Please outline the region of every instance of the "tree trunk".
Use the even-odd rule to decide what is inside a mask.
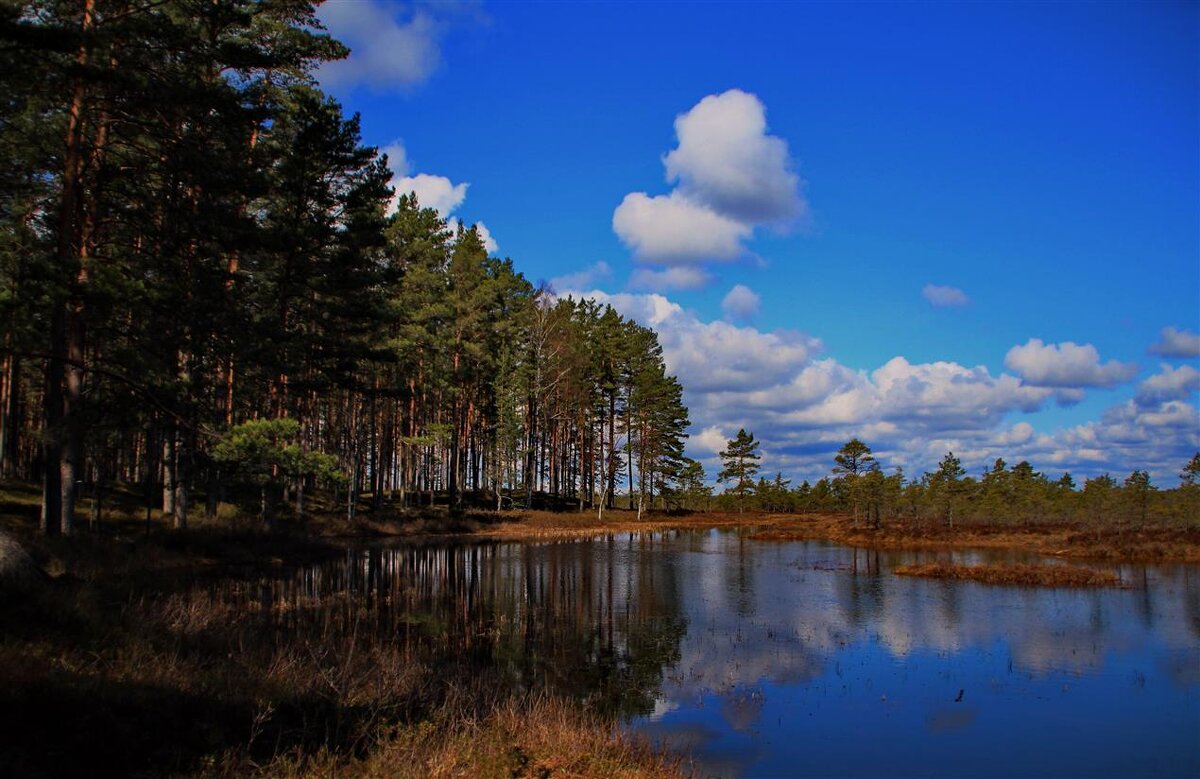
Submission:
[[[168,516],[173,516],[175,512],[176,490],[176,483],[178,471],[177,440],[177,432],[174,428],[166,430],[163,441],[163,456],[162,460],[163,478],[162,509],[163,513]]]
[[[74,386],[64,393],[64,382],[74,346],[81,350],[82,342],[75,342],[69,332],[67,307],[69,295],[61,292],[54,295],[44,410],[46,426],[43,450],[45,470],[41,528],[46,535],[68,534],[72,531],[76,468],[81,448],[78,394],[81,388],[82,353],[78,367],[72,370]],[[83,157],[83,114],[87,88],[82,74],[74,77],[66,131],[61,189],[58,206],[56,254],[63,277],[76,284],[80,254],[83,250],[81,228],[84,194],[81,184]],[[83,41],[76,55],[76,64],[82,69],[88,62],[87,34],[93,26],[94,0],[84,0],[80,26]],[[68,408],[68,396],[74,401]]]
[[[16,355],[10,353],[6,359],[5,364],[3,407],[0,411],[0,477],[11,478],[16,476],[20,441],[20,369],[21,359]]]
[[[51,327],[51,352],[47,363],[43,405],[43,495],[40,522],[40,529],[43,534],[52,536],[62,533],[61,473],[59,468],[62,452],[61,432],[62,422],[62,385],[64,373],[65,337],[65,303],[56,303],[52,314]]]

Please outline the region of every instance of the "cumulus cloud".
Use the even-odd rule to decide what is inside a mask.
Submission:
[[[785,221],[800,215],[807,208],[799,193],[800,180],[794,169],[785,140],[768,134],[764,106],[757,96],[733,88],[725,93],[705,97],[689,111],[677,117],[674,124],[679,145],[664,158],[668,183],[677,183],[679,193],[728,217],[749,224]]]
[[[318,16],[332,36],[348,46],[352,52],[346,59],[321,64],[316,75],[323,86],[334,89],[364,84],[374,89],[406,88],[425,81],[440,64],[440,39],[445,26],[430,10],[397,3],[360,0],[356,2],[328,2],[319,7]]]
[[[496,254],[499,250],[498,245],[486,225],[481,221],[474,224],[486,251],[490,254]]]
[[[1200,357],[1200,334],[1168,325],[1161,332],[1160,340],[1148,349],[1150,354],[1166,357],[1179,358],[1189,358]]]
[[[668,194],[652,196],[642,191],[628,194],[613,212],[613,230],[639,261],[663,265],[733,260],[745,253],[745,243],[761,225],[782,226],[806,214],[807,205],[801,194],[802,185],[785,140],[767,133],[765,107],[756,96],[737,89],[706,97],[674,121],[678,145],[663,158],[667,182],[675,186]]]
[[[1200,390],[1200,371],[1186,364],[1177,368],[1162,363],[1160,372],[1150,377],[1139,385],[1135,399],[1138,405],[1144,407],[1174,400],[1184,400]]]
[[[695,289],[706,285],[711,279],[710,275],[702,269],[692,266],[676,266],[662,269],[638,268],[634,270],[628,283],[629,289],[660,291],[683,289]]]
[[[469,184],[465,182],[456,184],[444,176],[422,173],[412,174],[412,164],[406,149],[401,141],[397,140],[381,149],[387,157],[389,170],[393,173],[390,184],[395,191],[394,198],[389,210],[394,210],[396,206],[395,198],[412,193],[416,194],[418,202],[422,207],[436,209],[443,219],[448,218],[465,200]]]
[[[1072,471],[1078,480],[1104,472],[1127,473],[1134,468],[1148,468],[1158,483],[1169,482],[1200,444],[1200,418],[1190,401],[1200,370],[1167,366],[1138,387],[1138,396],[1108,409],[1093,423],[1043,433],[1022,416],[1036,414],[1074,388],[1036,385],[1010,373],[993,374],[986,366],[969,367],[952,361],[914,363],[898,355],[872,371],[853,369],[821,354],[820,340],[794,331],[767,332],[722,321],[705,321],[662,294],[608,293],[594,291],[572,295],[592,298],[657,331],[668,370],[680,378],[693,425],[687,453],[702,461],[711,478],[721,467],[717,454],[739,426],[753,432],[762,443],[765,469],[799,480],[829,475],[834,452],[852,436],[866,440],[887,470],[900,465],[911,479],[933,468],[947,451],[955,451],[971,474],[989,467],[998,456],[1012,463],[1025,458],[1046,472]]]
[[[726,318],[738,320],[750,320],[758,314],[761,301],[760,296],[745,285],[737,284],[724,296],[721,306]]]
[[[393,199],[389,206],[389,213],[395,211],[399,197],[414,193],[421,208],[433,208],[449,226],[451,216],[465,200],[470,183],[464,182],[456,184],[447,177],[422,173],[412,173],[413,166],[406,149],[400,139],[380,149],[386,155],[388,166],[392,173],[390,184],[394,191]],[[481,220],[474,225],[486,250],[492,254],[498,252],[498,246],[488,228]]]
[[[549,279],[549,286],[555,290],[572,290],[587,289],[592,287],[599,282],[611,278],[612,270],[608,263],[601,260],[582,270]]]
[[[1014,346],[1007,354],[1004,361],[1005,367],[1020,374],[1026,382],[1037,386],[1069,388],[1092,387],[1111,387],[1127,381],[1137,373],[1138,367],[1134,364],[1111,360],[1102,364],[1097,349],[1091,344],[1079,345],[1069,341],[1058,344],[1046,344],[1034,337],[1023,345]]]
[[[828,476],[836,450],[855,435],[868,443],[887,469],[900,465],[912,479],[933,468],[947,451],[953,450],[972,474],[989,466],[998,456],[1013,462],[1024,458],[1045,471],[1071,470],[1079,479],[1106,471],[1123,474],[1136,467],[1149,469],[1158,481],[1168,480],[1200,446],[1200,421],[1190,400],[1200,373],[1189,366],[1164,369],[1138,387],[1138,396],[1110,409],[1092,423],[1044,433],[1023,416],[1035,414],[1078,388],[1040,385],[1012,373],[993,373],[985,366],[967,366],[951,361],[915,363],[899,355],[873,370],[857,370],[821,354],[822,344],[815,337],[792,331],[765,331],[724,321],[705,321],[662,294],[588,292],[578,296],[591,297],[658,331],[668,369],[680,378],[693,424],[688,454],[702,461],[711,477],[721,467],[717,454],[739,426],[756,433],[767,456],[764,469],[798,479]]]
[[[751,235],[753,228],[723,215],[674,192],[668,195],[651,197],[641,192],[628,194],[613,213],[613,229],[625,245],[631,249],[640,260],[662,264],[730,260],[736,258],[742,251],[741,241]]]
[[[411,166],[406,149],[402,141],[398,139],[380,148],[380,152],[387,157],[387,166],[393,175],[392,182],[398,177],[407,176],[411,171]]]
[[[960,307],[968,305],[970,300],[964,291],[955,287],[930,284],[925,285],[922,290],[923,297],[935,308],[952,307]]]
[[[710,426],[691,436],[688,443],[688,448],[694,453],[699,454],[714,455],[724,450],[728,441],[732,436],[725,434],[718,426]]]
[[[415,193],[419,204],[423,207],[433,208],[444,218],[453,213],[465,200],[469,183],[454,184],[448,177],[421,173],[414,176],[394,177],[391,183],[397,195]]]
[[[783,381],[795,367],[805,363],[822,348],[819,339],[793,331],[762,332],[751,327],[741,327],[722,321],[705,322],[661,294],[608,293],[592,291],[578,294],[610,305],[623,315],[655,329],[658,333],[668,370],[679,377],[686,390],[696,392],[744,391]]]

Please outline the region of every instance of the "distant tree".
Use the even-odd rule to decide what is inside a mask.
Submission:
[[[948,452],[941,461],[937,470],[928,479],[931,493],[936,502],[940,506],[942,515],[947,525],[953,527],[954,512],[962,491],[962,478],[966,473],[959,458],[955,457],[952,452]]]
[[[990,521],[996,521],[1002,518],[1012,509],[1011,500],[1011,474],[1007,469],[1007,464],[1003,458],[997,458],[991,469],[983,473],[980,484],[980,508],[985,518]]]
[[[1013,511],[1019,520],[1027,521],[1041,516],[1044,500],[1047,496],[1049,484],[1044,475],[1036,471],[1028,461],[1021,461],[1014,466],[1010,474],[1011,490],[1010,499]]]
[[[676,486],[672,491],[674,497],[687,507],[701,506],[706,508],[713,489],[705,483],[706,476],[702,464],[694,459],[685,457],[675,479]]]
[[[782,472],[778,472],[774,480],[769,482],[761,478],[756,488],[756,495],[762,508],[770,512],[785,511],[794,500],[790,488],[791,481],[782,478]]]
[[[794,505],[801,510],[809,510],[813,508],[812,503],[812,487],[808,481],[804,480],[801,484],[792,491],[792,497]]]
[[[836,464],[834,473],[856,476],[863,472],[874,459],[870,448],[858,438],[853,438],[841,447],[834,459]]]
[[[1064,472],[1061,476],[1049,489],[1051,503],[1058,518],[1063,519],[1073,516],[1080,501],[1080,495],[1076,490],[1076,484],[1070,472]]]
[[[1139,513],[1142,525],[1146,521],[1149,493],[1157,488],[1152,486],[1148,472],[1143,470],[1135,470],[1125,480],[1123,486],[1130,503]]]
[[[882,507],[887,497],[887,479],[884,475],[882,469],[876,461],[872,461],[861,476],[856,478],[853,490],[856,512],[860,503],[864,506],[868,523],[874,528],[879,529],[881,522],[880,516]]]
[[[812,486],[810,494],[810,508],[817,510],[826,510],[832,507],[835,499],[833,484],[828,477],[823,477]]]
[[[1188,487],[1195,486],[1200,482],[1200,452],[1196,452],[1180,474],[1181,484]]]
[[[1177,492],[1176,504],[1179,508],[1174,512],[1179,516],[1194,523],[1200,520],[1200,451],[1191,458],[1180,474],[1180,486]]]
[[[739,504],[739,510],[744,510],[744,500],[753,488],[753,478],[758,473],[761,456],[758,451],[759,444],[752,434],[741,428],[735,437],[727,442],[726,449],[719,453],[724,466],[717,479],[722,482],[734,481],[734,487],[729,491],[737,497]]]
[[[867,445],[857,438],[853,438],[843,445],[835,456],[835,465],[833,472],[841,477],[844,481],[848,494],[853,505],[854,519],[857,524],[858,518],[860,498],[857,488],[858,477],[864,472],[875,459]]]
[[[1102,520],[1107,518],[1113,505],[1117,487],[1116,481],[1106,473],[1086,480],[1083,489],[1084,506],[1098,519]]]

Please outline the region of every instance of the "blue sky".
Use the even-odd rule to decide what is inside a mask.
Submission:
[[[365,141],[390,150],[398,183],[450,216],[484,224],[497,249],[533,280],[552,280],[558,291],[592,293],[659,330],[670,368],[683,380],[694,423],[690,451],[712,469],[721,442],[745,424],[764,442],[765,469],[805,479],[826,474],[839,443],[859,434],[890,464],[919,474],[950,448],[974,471],[997,456],[1080,477],[1145,467],[1166,486],[1200,444],[1197,407],[1200,312],[1200,6],[1194,3],[968,5],[459,3],[429,5],[333,0],[320,12],[333,33],[354,49],[350,59],[320,71],[322,84],[362,118]]]

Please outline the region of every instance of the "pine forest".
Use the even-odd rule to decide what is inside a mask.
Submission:
[[[70,533],[81,494],[101,494],[114,483],[141,485],[148,503],[182,526],[201,498],[210,516],[232,487],[258,494],[269,520],[283,499],[302,512],[305,493],[325,489],[354,517],[359,494],[404,506],[443,500],[457,510],[469,499],[484,505],[614,505],[618,493],[633,496],[640,511],[681,469],[687,414],[654,332],[588,300],[560,299],[525,279],[510,260],[489,256],[475,228],[444,222],[412,194],[391,192],[385,157],[360,143],[359,121],[316,87],[311,75],[316,64],[345,55],[345,48],[318,29],[310,3],[301,1],[128,3],[90,0],[4,5],[3,201],[0,205],[4,360],[0,399],[0,473],[44,484],[42,523],[45,533]]]

